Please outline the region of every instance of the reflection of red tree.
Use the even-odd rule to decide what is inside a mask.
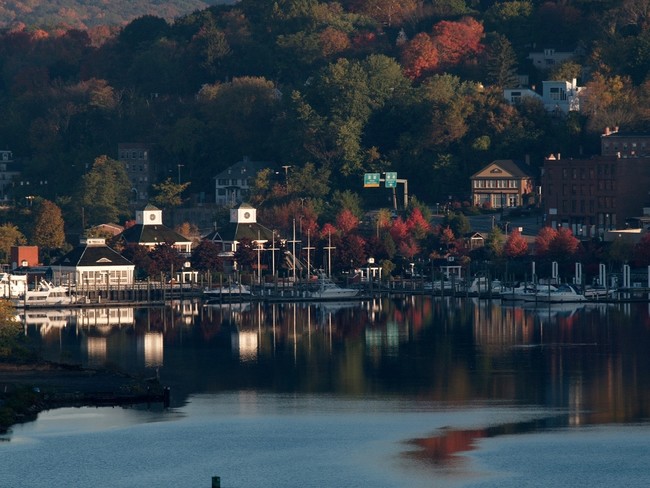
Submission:
[[[421,450],[415,452],[409,453],[414,457],[421,459],[430,460],[436,463],[443,463],[447,462],[455,455],[475,449],[475,440],[487,437],[487,433],[485,429],[478,429],[474,430],[452,430],[446,431],[443,435],[434,437],[415,439],[411,442]]]

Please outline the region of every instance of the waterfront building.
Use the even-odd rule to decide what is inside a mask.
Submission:
[[[235,256],[239,243],[244,239],[250,240],[255,248],[263,248],[269,243],[273,243],[273,239],[277,239],[276,244],[280,243],[278,234],[257,222],[257,210],[248,203],[242,203],[230,210],[230,222],[222,228],[216,229],[204,237],[204,240],[208,240],[217,244],[220,249],[220,255],[224,262],[224,270],[229,271],[236,269]]]
[[[152,250],[156,246],[165,243],[171,244],[175,248],[183,255],[190,256],[192,249],[192,241],[186,237],[171,229],[163,224],[162,211],[153,205],[149,204],[143,210],[136,211],[136,224],[126,229],[118,235],[118,239],[122,241],[125,245],[134,244],[146,247],[148,250]]]
[[[56,261],[51,267],[54,282],[69,285],[76,285],[77,289],[82,288],[86,290],[93,289],[106,289],[110,286],[115,288],[133,285],[135,265],[116,251],[107,246],[104,238],[82,238],[79,245]]]

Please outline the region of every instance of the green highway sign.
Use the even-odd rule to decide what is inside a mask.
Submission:
[[[395,188],[397,185],[397,172],[386,172],[385,175],[385,187],[388,188]]]
[[[364,188],[367,187],[379,187],[380,185],[380,173],[365,173],[364,176]]]

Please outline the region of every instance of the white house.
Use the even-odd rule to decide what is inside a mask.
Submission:
[[[134,282],[134,264],[112,249],[107,246],[104,238],[82,238],[79,246],[63,256],[50,267],[53,273],[53,281],[58,283],[74,285],[79,289],[105,289],[109,286],[114,287],[131,286]]]
[[[546,110],[550,112],[561,114],[566,114],[572,111],[580,111],[579,94],[585,87],[578,87],[575,77],[571,82],[550,80],[542,82],[542,92],[541,94],[529,88],[509,88],[504,90],[504,96],[507,101],[512,104],[516,104],[526,97],[531,97],[542,101]]]
[[[267,169],[271,169],[275,175],[278,170],[273,163],[267,162],[252,161],[247,157],[242,158],[244,159],[229,167],[214,177],[215,181],[215,203],[219,205],[235,205],[247,198],[253,185],[254,179],[260,170]]]

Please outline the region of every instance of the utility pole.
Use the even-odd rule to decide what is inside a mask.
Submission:
[[[178,183],[180,186],[181,182],[181,168],[185,166],[181,164],[179,164],[177,165],[178,169]]]

